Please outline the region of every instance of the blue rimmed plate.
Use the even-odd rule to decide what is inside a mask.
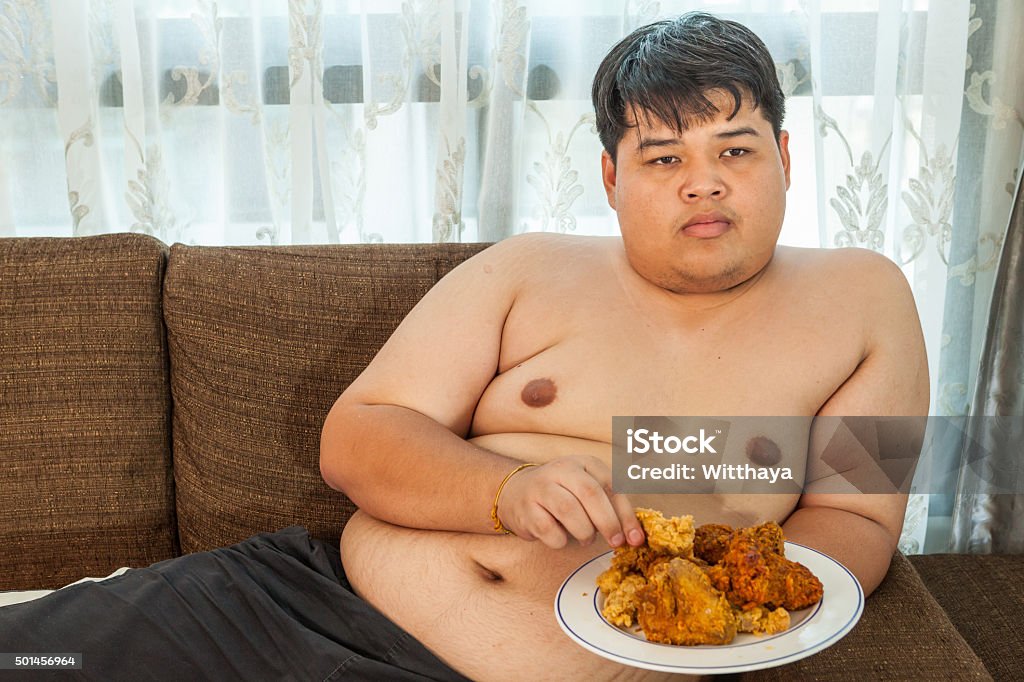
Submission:
[[[564,632],[583,647],[603,657],[631,666],[665,672],[696,674],[718,674],[742,672],[777,666],[800,660],[833,645],[853,628],[863,612],[864,596],[859,583],[848,569],[827,555],[802,545],[786,542],[786,557],[807,567],[820,579],[824,587],[824,598],[816,605],[805,610],[791,612],[791,627],[784,632],[768,636],[740,634],[729,645],[677,646],[648,642],[638,628],[628,630],[609,624],[601,614],[604,599],[596,585],[597,576],[610,566],[612,551],[599,555],[577,568],[561,585],[555,601],[555,616]]]

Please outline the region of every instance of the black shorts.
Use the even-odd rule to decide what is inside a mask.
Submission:
[[[54,679],[123,680],[359,680],[380,681],[465,680],[411,636],[354,593],[345,576],[337,547],[310,538],[304,528],[293,527],[274,533],[258,535],[234,546],[172,559],[99,582],[76,584],[34,601],[0,608],[0,651],[18,653],[77,653],[82,655],[81,670],[52,672]],[[36,669],[23,679],[39,679],[48,675]]]

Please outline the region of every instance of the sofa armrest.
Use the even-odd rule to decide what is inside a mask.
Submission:
[[[1024,555],[963,555],[938,554],[911,556],[911,562],[930,592],[945,611],[952,623],[982,661],[996,680],[1020,679],[1022,661],[1024,657],[1024,633],[1019,626],[1024,599]]]
[[[991,680],[984,665],[930,593],[907,558],[898,552],[894,557],[886,578],[866,602],[862,618],[849,634],[831,647],[800,661],[787,665],[744,674],[739,678],[745,681],[819,680],[860,682],[864,680],[930,680],[934,679]]]

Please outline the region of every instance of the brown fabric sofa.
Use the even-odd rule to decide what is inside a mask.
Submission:
[[[54,588],[78,579],[237,542],[255,533],[300,524],[317,537],[334,542],[355,506],[321,481],[318,465],[319,429],[333,401],[358,374],[416,301],[444,274],[485,245],[372,245],[261,247],[171,247],[143,234],[119,234],[77,238],[0,238],[0,590]],[[852,633],[827,650],[794,664],[733,677],[747,680],[1024,679],[1024,639],[1017,624],[1024,605],[1024,564],[1020,557],[939,555],[896,557],[886,581],[868,601],[863,618]]]

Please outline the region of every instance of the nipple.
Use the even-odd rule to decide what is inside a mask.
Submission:
[[[557,393],[557,388],[553,381],[547,378],[541,378],[532,380],[526,384],[521,393],[521,400],[527,405],[531,407],[542,407],[547,405],[554,401]]]
[[[772,440],[765,436],[756,436],[748,441],[746,447],[746,456],[752,463],[759,466],[768,467],[777,465],[782,460],[782,454],[778,445]]]

